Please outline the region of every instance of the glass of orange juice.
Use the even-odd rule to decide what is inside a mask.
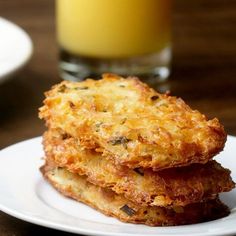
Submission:
[[[171,0],[56,0],[57,27],[57,36],[60,49],[60,60],[59,65],[61,74],[64,79],[75,80],[81,80],[90,76],[95,77],[106,72],[116,73],[122,75],[136,75],[146,77],[154,77],[160,80],[166,79],[169,74],[169,68],[171,57]]]

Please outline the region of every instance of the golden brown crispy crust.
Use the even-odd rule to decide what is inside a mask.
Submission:
[[[76,139],[56,130],[50,130],[44,133],[43,144],[47,160],[58,166],[63,167],[74,173],[87,175],[87,180],[94,184],[104,187],[108,187],[119,194],[124,194],[126,198],[131,199],[141,205],[154,205],[168,207],[173,206],[184,206],[188,204],[201,201],[205,199],[213,198],[219,193],[229,191],[235,186],[230,176],[230,171],[221,167],[221,165],[214,161],[212,161],[204,165],[200,164],[193,164],[187,167],[172,168],[156,172],[150,169],[130,169],[124,166],[116,165],[110,160],[91,150],[84,150]]]
[[[141,82],[136,78],[129,77],[125,79],[115,75],[105,74],[101,80],[97,81],[89,79],[79,83],[65,81],[55,86],[47,93],[44,101],[44,105],[40,110],[39,117],[45,119],[48,127],[53,128],[60,128],[69,134],[79,139],[81,143],[84,147],[97,150],[112,159],[118,164],[126,165],[132,168],[144,167],[145,168],[152,168],[156,170],[179,166],[184,166],[194,163],[205,163],[223,149],[226,139],[226,134],[222,126],[217,119],[207,120],[207,118],[199,112],[192,109],[179,98],[173,97],[166,94],[162,94],[158,93]]]
[[[144,207],[133,203],[121,195],[119,195],[108,189],[102,188],[87,182],[85,177],[70,173],[66,169],[44,166],[41,170],[45,178],[60,192],[64,195],[86,204],[103,213],[108,216],[113,216],[124,222],[140,224],[145,224],[151,226],[164,226],[188,224],[203,222],[223,217],[229,214],[228,208],[217,199],[207,201],[207,202],[192,204],[185,207],[181,207],[170,209],[159,207]]]

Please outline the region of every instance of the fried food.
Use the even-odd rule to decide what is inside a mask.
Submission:
[[[87,180],[92,183],[103,187],[110,188],[118,194],[123,194],[126,198],[144,206],[149,205],[153,205],[165,207],[184,206],[191,203],[198,202],[215,197],[219,193],[229,191],[235,186],[230,176],[230,171],[222,167],[215,161],[211,161],[204,165],[200,164],[193,164],[187,167],[182,167],[167,169],[161,171],[155,172],[151,169],[131,169],[125,166],[117,165],[111,160],[102,156],[102,155],[91,150],[82,149],[78,140],[58,130],[48,130],[44,135],[43,142],[45,153],[47,158],[60,167],[64,167],[71,172],[87,176]]]
[[[197,223],[215,219],[225,216],[229,214],[228,208],[217,199],[210,200],[206,202],[193,204],[184,207],[180,207],[171,209],[159,207],[145,207],[135,204],[127,199],[123,196],[117,194],[111,190],[106,188],[102,188],[87,182],[85,177],[71,173],[63,168],[59,168],[45,165],[41,170],[45,178],[60,192],[64,195],[86,204],[103,213],[108,216],[113,216],[125,222],[140,224],[145,224],[151,226],[160,226],[177,225]]]
[[[97,81],[89,79],[79,83],[65,81],[55,86],[47,93],[44,101],[44,105],[40,110],[40,117],[46,120],[48,128],[60,128],[68,134],[80,140],[80,144],[85,148],[90,149],[94,149],[98,152],[111,159],[117,164],[122,164],[134,168],[144,167],[158,170],[171,167],[184,166],[194,163],[206,163],[215,155],[223,149],[226,139],[226,134],[222,126],[217,119],[208,120],[205,116],[196,110],[193,110],[179,98],[173,97],[166,94],[162,94],[158,93],[141,82],[136,78],[129,77],[125,79],[115,75],[105,74],[102,79]]]

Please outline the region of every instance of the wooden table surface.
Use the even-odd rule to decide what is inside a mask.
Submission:
[[[209,117],[218,117],[224,125],[228,134],[236,135],[236,0],[193,0],[189,1],[183,0],[176,0],[173,17],[173,53],[172,74],[168,81],[155,87],[160,90],[171,90],[172,94],[181,97],[195,109],[199,109]],[[55,36],[54,15],[54,1],[44,0],[37,1],[27,0],[0,0],[0,15],[16,23],[25,29],[32,38],[34,45],[34,54],[27,66],[10,80],[0,85],[0,149],[19,141],[41,135],[45,128],[43,124],[37,117],[37,111],[43,100],[43,92],[52,85],[60,81],[57,69],[57,48]],[[18,236],[41,235],[53,233],[55,230],[48,229],[25,222],[9,216],[4,213],[0,213],[0,236]],[[59,235],[69,235],[71,234],[55,231]]]

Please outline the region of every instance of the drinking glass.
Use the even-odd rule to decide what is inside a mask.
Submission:
[[[76,81],[84,79],[86,77],[96,77],[104,73],[110,72],[125,76],[128,75],[135,75],[143,77],[152,77],[160,81],[164,80],[168,77],[170,72],[171,52],[171,0],[56,0],[57,29],[57,36],[59,47],[59,67],[62,78]]]

